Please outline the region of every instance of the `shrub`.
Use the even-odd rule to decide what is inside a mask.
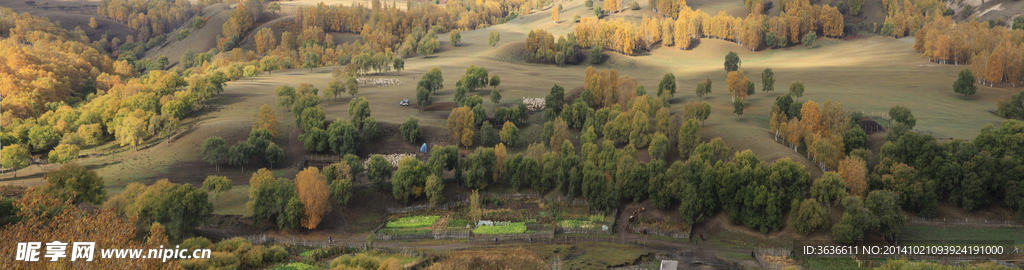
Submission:
[[[242,258],[251,250],[252,250],[254,246],[248,242],[243,242],[242,244],[238,246],[239,247],[232,252],[236,257],[237,257],[241,259]]]
[[[400,127],[402,138],[411,143],[414,143],[422,138],[422,132],[420,129],[417,118],[410,116]]]
[[[240,237],[236,237],[227,240],[223,240],[219,242],[213,247],[213,251],[224,252],[232,252],[236,250],[244,244],[248,244],[248,241],[245,239]]]
[[[204,249],[209,248],[213,245],[210,240],[203,237],[195,237],[184,240],[180,246],[183,249],[193,250],[198,249]]]
[[[355,268],[370,269],[378,269],[381,263],[381,260],[375,257],[368,255],[364,253],[359,253],[361,254],[351,255],[351,254],[342,256],[332,261],[330,265],[331,269],[337,268],[341,266],[346,266]]]
[[[272,268],[275,270],[317,270],[321,269],[319,267],[315,267],[309,264],[299,262],[295,262],[281,267]]]
[[[279,262],[285,260],[287,257],[288,253],[283,246],[275,245],[267,250],[264,257],[264,261],[271,263]]]
[[[237,269],[241,264],[238,258],[230,253],[224,252],[215,252],[211,254],[211,258],[206,260],[208,262],[204,265],[207,267],[193,268],[196,269],[207,269],[216,268]],[[202,259],[196,259],[199,260],[204,260]]]
[[[247,266],[251,267],[256,268],[261,266],[265,260],[265,256],[267,249],[263,246],[256,246],[249,250],[241,259]]]
[[[629,9],[634,10],[638,10],[640,9],[640,5],[636,2],[630,2],[628,5]]]

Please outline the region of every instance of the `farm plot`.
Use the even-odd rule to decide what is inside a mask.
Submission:
[[[558,222],[560,228],[565,229],[601,230],[610,230],[614,221],[614,216],[596,215],[591,215],[586,217],[582,216],[571,219],[565,219]]]
[[[527,232],[527,227],[525,222],[498,222],[491,226],[480,226],[473,230],[473,234],[519,234]]]
[[[442,217],[438,215],[417,215],[415,216],[401,217],[393,220],[389,220],[386,224],[385,227],[380,230],[380,234],[385,235],[420,235],[432,233],[431,227]]]
[[[653,218],[645,216],[640,216],[634,224],[630,224],[630,230],[640,233],[654,235],[688,239],[690,234],[691,229],[690,225],[684,222],[675,220],[657,218]]]

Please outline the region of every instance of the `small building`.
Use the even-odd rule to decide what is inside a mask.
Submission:
[[[659,270],[676,270],[678,267],[678,261],[674,260],[662,260],[661,263]]]

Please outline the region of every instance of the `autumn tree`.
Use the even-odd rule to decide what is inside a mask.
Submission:
[[[272,75],[272,71],[277,70],[281,68],[281,64],[280,59],[276,56],[266,56],[259,61],[259,65],[262,70],[267,72]]]
[[[559,15],[560,9],[557,7],[553,8],[552,9],[552,13],[551,17],[554,23],[557,24],[559,19]]]
[[[73,144],[61,144],[48,153],[48,159],[49,163],[54,164],[65,164],[73,161],[77,159],[79,151],[80,150],[78,146]]]
[[[965,95],[964,96],[966,99],[968,95],[972,95],[976,93],[977,88],[975,85],[976,79],[971,72],[970,69],[963,69],[958,75],[958,79],[953,83],[954,92]]]
[[[456,142],[460,143],[464,146],[468,147],[472,145],[473,139],[475,116],[471,109],[467,106],[455,108],[449,116],[446,126],[449,131],[449,133]]]
[[[820,107],[813,101],[808,101],[803,104],[800,111],[801,119],[800,119],[802,126],[804,134],[808,136],[812,134],[817,133],[822,129],[821,122],[821,114]]]
[[[820,19],[822,23],[822,31],[825,36],[837,37],[841,37],[843,34],[844,24],[843,17],[839,10],[827,4],[821,8],[820,15]]]
[[[303,213],[301,221],[303,227],[311,230],[316,228],[320,224],[321,220],[330,210],[329,197],[330,199],[330,189],[325,178],[316,167],[309,167],[296,175],[296,189],[300,200],[303,206]]]
[[[143,120],[133,116],[129,116],[122,119],[120,124],[117,129],[116,136],[121,146],[131,145],[137,152],[137,146],[143,142],[146,136],[148,136],[147,131]]]
[[[249,77],[251,82],[253,78],[259,74],[259,70],[256,66],[252,65],[249,65],[244,67],[244,76]]]
[[[256,43],[257,53],[261,54],[265,54],[277,45],[277,41],[271,28],[266,27],[259,30],[254,38]]]
[[[104,180],[94,171],[88,169],[84,166],[73,163],[63,165],[57,169],[46,173],[42,179],[48,184],[43,187],[41,191],[53,195],[58,198],[63,199],[71,199],[72,203],[88,202],[94,205],[99,205],[103,203],[106,197],[106,192],[104,188]]]
[[[748,87],[749,81],[745,76],[742,69],[736,71],[732,71],[728,73],[727,81],[728,87],[732,101],[739,100],[746,101],[748,91]]]
[[[219,204],[219,197],[224,193],[228,191],[232,188],[231,180],[226,177],[222,176],[211,175],[207,177],[204,181],[201,189],[211,194],[218,206]]]
[[[88,24],[90,28],[95,29],[98,27],[98,24],[95,18],[96,17],[90,17],[89,22]]]
[[[867,166],[864,160],[859,157],[851,155],[841,162],[837,170],[844,180],[844,182],[851,195],[864,197],[867,189]]]
[[[553,149],[557,147],[562,145],[562,142],[568,140],[569,136],[568,126],[566,122],[560,117],[554,119],[553,132],[548,145]]]
[[[800,142],[803,137],[802,128],[800,124],[800,120],[794,117],[794,118],[790,119],[786,126],[786,132],[785,139],[790,143],[794,150],[796,152]]]
[[[140,224],[138,217],[126,218],[119,216],[114,209],[88,210],[76,207],[68,207],[63,200],[45,195],[23,200],[18,209],[11,209],[10,215],[20,217],[20,222],[10,224],[0,229],[0,237],[6,241],[24,242],[37,241],[41,239],[94,239],[96,245],[114,248],[145,248],[137,239],[137,229]],[[175,260],[162,264],[159,260],[137,259],[123,259],[119,260],[97,259],[87,264],[94,268],[169,269],[181,268]],[[8,269],[19,269],[48,268],[69,269],[81,264],[82,257],[75,261],[66,258],[52,262],[40,255],[41,261],[33,262],[14,260],[6,260],[0,263],[0,267]],[[16,245],[8,245],[8,247],[0,247],[0,253],[9,254],[16,254]],[[60,211],[40,211],[40,209],[64,209]],[[40,250],[41,254],[46,251]]]

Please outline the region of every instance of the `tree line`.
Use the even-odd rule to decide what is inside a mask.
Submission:
[[[689,49],[696,40],[702,38],[714,38],[733,41],[753,51],[759,49],[762,45],[772,48],[778,48],[797,43],[812,44],[820,31],[823,36],[839,37],[843,35],[844,24],[842,15],[838,9],[829,5],[811,5],[808,0],[787,1],[782,5],[783,13],[779,16],[769,18],[764,13],[763,3],[759,1],[748,1],[751,11],[746,18],[731,17],[723,11],[713,16],[686,6],[685,1],[652,1],[652,7],[657,7],[660,14],[667,14],[665,18],[645,17],[637,23],[628,22],[621,18],[614,20],[601,20],[597,18],[584,18],[576,25],[574,33],[581,47],[590,48],[598,46],[625,54],[633,54],[639,51],[650,51],[657,44]]]
[[[140,0],[105,0],[100,2],[96,14],[126,24],[129,28],[138,32],[136,38],[140,41],[147,41],[151,38],[168,33],[182,26],[188,25],[197,11],[201,10],[202,6],[195,7],[189,1],[179,2]],[[245,5],[250,1],[259,1],[257,0],[248,0]]]

